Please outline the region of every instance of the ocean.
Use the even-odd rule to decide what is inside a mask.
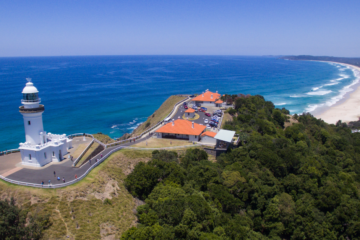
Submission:
[[[343,98],[359,80],[351,69],[339,64],[308,61],[290,61],[272,57],[230,56],[76,56],[72,57],[42,57],[0,58],[0,110],[2,114],[0,124],[0,150],[19,148],[19,142],[25,142],[23,119],[17,108],[21,105],[22,91],[26,83],[25,78],[31,78],[38,90],[42,103],[46,106],[43,114],[44,130],[48,132],[62,134],[102,132],[116,138],[132,131],[161,105],[170,95],[200,93],[207,89],[221,93],[262,95],[280,108],[284,107],[292,113],[310,112],[325,106],[330,106]]]

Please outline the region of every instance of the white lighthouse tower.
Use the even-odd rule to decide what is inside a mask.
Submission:
[[[25,143],[20,143],[20,149],[22,160],[22,164],[25,165],[41,167],[50,162],[58,162],[63,159],[63,155],[67,153],[72,144],[72,140],[68,139],[65,134],[61,135],[46,133],[43,128],[42,114],[44,111],[44,105],[40,104],[41,100],[38,95],[39,93],[37,89],[32,83],[30,78],[26,78],[28,82],[22,92],[23,96],[21,102],[23,105],[19,107],[19,112],[23,115],[26,141]]]

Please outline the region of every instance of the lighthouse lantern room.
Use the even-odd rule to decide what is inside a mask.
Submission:
[[[39,92],[32,82],[30,78],[27,78],[27,82],[25,87],[22,92],[23,96],[21,102],[23,105],[19,107],[19,112],[23,115],[26,143],[21,143],[19,148],[21,153],[22,163],[24,165],[39,167],[43,166],[51,162],[59,162],[63,159],[63,155],[67,154],[68,150],[72,147],[72,139],[67,138],[65,134],[60,135],[48,133],[45,132],[43,126],[42,115],[44,111],[44,105],[40,104],[41,100],[39,97]]]

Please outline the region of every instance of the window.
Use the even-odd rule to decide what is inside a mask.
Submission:
[[[47,157],[46,156],[46,152],[44,152],[44,156],[45,160]]]
[[[28,125],[31,125],[31,123],[32,122],[28,121]]]
[[[53,156],[55,156],[54,150],[53,152]]]
[[[31,154],[29,154],[29,160],[31,160]]]

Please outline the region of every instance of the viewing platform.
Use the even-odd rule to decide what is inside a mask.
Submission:
[[[46,109],[44,109],[44,105],[39,105],[39,107],[35,108],[25,108],[24,106],[20,106],[19,108],[19,112],[22,113],[31,113],[42,112]]]

